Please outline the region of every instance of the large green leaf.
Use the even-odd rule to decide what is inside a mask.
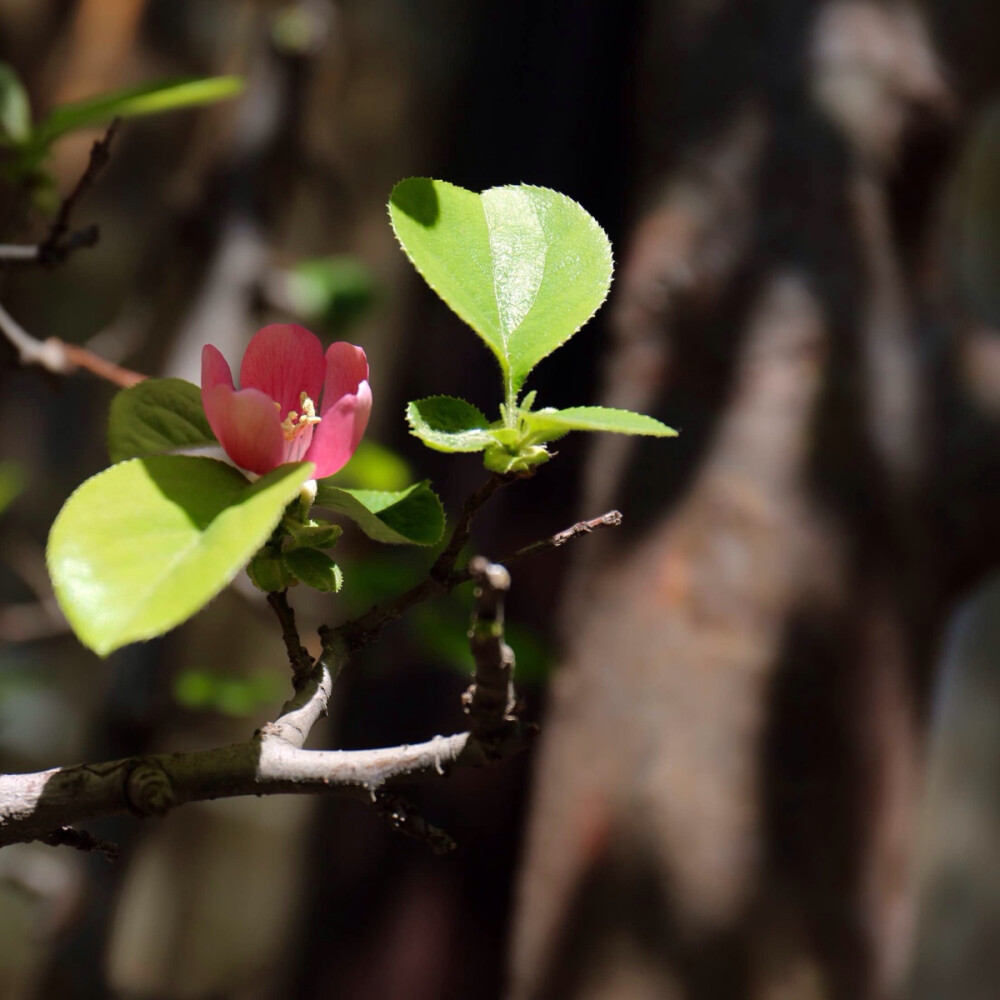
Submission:
[[[438,294],[484,340],[496,356],[504,373],[507,402],[513,401],[533,367],[573,335],[592,316],[606,298],[614,268],[609,240],[597,222],[575,201],[550,189],[521,185],[493,188],[478,194],[442,181],[413,177],[396,185],[390,197],[389,214],[398,240],[418,271]]]
[[[126,644],[162,634],[190,617],[218,594],[268,538],[286,508],[315,469],[310,462],[284,465],[251,484],[233,467],[208,458],[184,456],[154,456],[120,463],[89,479],[70,496],[53,525],[47,549],[48,567],[60,605],[81,642],[102,656]]]
[[[57,107],[38,128],[37,141],[44,146],[68,131],[100,125],[116,117],[126,118],[143,116],[211,103],[236,96],[243,90],[244,82],[240,76],[221,76],[217,77],[162,81],[100,95],[89,99]]]
[[[548,441],[574,430],[665,437],[677,437],[677,431],[649,416],[626,410],[595,406],[569,408],[561,410],[544,410],[521,414],[521,418],[526,425],[533,440]]]
[[[437,396],[410,402],[407,407],[406,415],[412,433],[432,449],[445,452],[478,452],[494,442],[488,430],[489,421],[476,407],[461,399],[445,396]]]
[[[178,450],[215,445],[217,441],[204,413],[199,386],[178,378],[147,379],[117,393],[109,407],[108,446],[111,460],[115,462]]]
[[[445,521],[443,507],[427,481],[414,484],[405,490],[394,492],[343,489],[329,484],[327,480],[319,480],[315,504],[351,518],[371,538],[384,543],[431,545],[439,541],[444,531]]]

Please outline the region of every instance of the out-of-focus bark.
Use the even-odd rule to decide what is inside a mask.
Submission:
[[[945,179],[935,141],[911,151],[911,136],[941,137],[956,108],[925,22],[911,3],[832,0],[812,3],[719,3],[700,11],[692,57],[674,68],[663,121],[681,126],[669,140],[660,197],[635,228],[617,290],[604,402],[653,410],[683,430],[677,447],[602,441],[590,453],[585,497],[598,507],[610,498],[639,521],[624,552],[602,539],[578,557],[566,613],[566,659],[556,678],[536,778],[512,954],[511,998],[776,998],[861,1000],[893,996],[906,972],[913,926],[912,861],[923,705],[934,647],[957,588],[970,580],[966,554],[937,544],[932,504],[952,504],[935,472],[935,440],[948,436],[927,369],[923,329],[949,319],[926,311],[941,274],[928,271],[925,250]],[[678,25],[691,32],[690,4],[659,10],[648,44],[656,54]],[[989,481],[968,476],[944,486],[967,491],[957,506],[980,511]],[[711,79],[697,122],[699,82]]]

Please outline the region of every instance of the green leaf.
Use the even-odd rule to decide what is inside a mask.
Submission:
[[[9,64],[0,61],[0,144],[6,140],[13,144],[19,145],[25,143],[31,135],[31,112],[28,96],[18,76]]]
[[[128,89],[113,92],[55,108],[37,130],[37,141],[42,145],[47,145],[60,136],[70,131],[102,124],[116,117],[129,118],[171,111],[215,102],[236,96],[243,90],[244,82],[240,76],[221,76],[215,77],[160,81]]]
[[[299,261],[287,271],[277,275],[278,302],[284,301],[290,309],[306,320],[323,324],[339,337],[368,311],[375,299],[376,287],[372,271],[356,258],[349,256],[332,256]]]
[[[652,417],[626,410],[594,406],[590,407],[577,407],[560,410],[549,409],[521,414],[521,419],[526,426],[532,441],[548,441],[575,430],[667,437],[676,437],[678,432]]]
[[[609,240],[597,222],[574,200],[548,189],[519,184],[489,189],[480,195],[445,182],[413,177],[396,185],[390,197],[389,212],[395,233],[410,260],[431,287],[483,339],[496,356],[504,373],[507,402],[513,402],[533,367],[572,336],[595,313],[606,297],[614,268]]]
[[[147,379],[117,393],[109,406],[108,445],[111,460],[115,462],[178,450],[216,445],[217,441],[204,413],[199,387],[182,379],[169,378],[165,379]]]
[[[348,517],[355,521],[366,535],[377,541],[394,544],[434,545],[442,537],[445,525],[444,511],[440,501],[426,481],[415,484],[405,490],[394,492],[343,489],[330,485],[327,480],[319,480],[315,504]]]
[[[89,479],[68,498],[50,532],[47,553],[48,567],[61,608],[82,643],[103,656],[124,645],[164,633],[190,617],[216,596],[267,540],[286,508],[315,469],[311,462],[283,465],[251,484],[233,467],[205,457],[154,456],[122,462]]]
[[[343,582],[341,570],[330,557],[316,549],[304,548],[285,553],[283,557],[285,564],[299,581],[312,588],[322,592],[336,592],[340,590]]]
[[[388,448],[373,441],[363,440],[345,467],[325,481],[349,488],[371,489],[385,491],[395,491],[403,489],[412,481],[413,474],[409,464],[400,456]]]
[[[282,523],[283,530],[288,533],[284,546],[284,551],[290,551],[301,548],[324,549],[331,548],[336,544],[343,532],[343,528],[339,525],[323,521],[312,520],[307,523],[302,523],[291,517],[286,517]]]
[[[445,396],[435,396],[408,403],[406,414],[412,433],[432,449],[445,452],[478,452],[494,442],[488,431],[489,421],[476,407],[461,399]]]

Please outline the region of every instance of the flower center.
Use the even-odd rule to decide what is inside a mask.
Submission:
[[[316,415],[314,403],[305,391],[300,394],[300,411],[290,410],[281,424],[284,439],[288,442],[294,441],[299,437],[309,428],[321,422],[321,418]],[[274,405],[280,410],[280,404],[275,401]]]

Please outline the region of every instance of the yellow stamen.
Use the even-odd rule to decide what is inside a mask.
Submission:
[[[300,394],[301,413],[292,409],[282,422],[281,427],[286,441],[292,441],[302,433],[307,427],[321,422],[321,418],[316,415],[314,403],[305,391]],[[275,401],[275,406],[280,410],[280,404]]]

